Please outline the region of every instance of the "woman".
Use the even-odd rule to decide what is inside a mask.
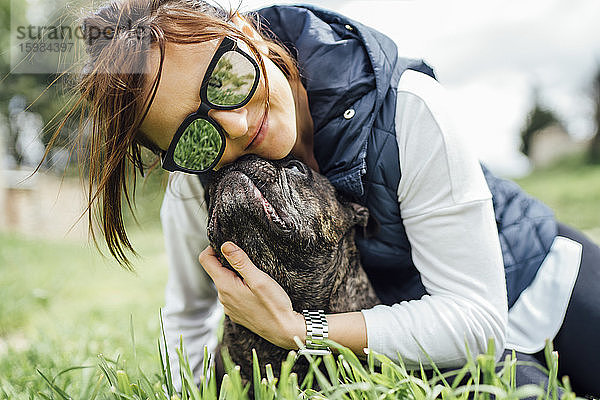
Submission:
[[[357,239],[364,267],[384,304],[368,310],[326,316],[330,338],[360,354],[366,346],[395,359],[399,354],[408,367],[431,364],[426,354],[441,368],[459,367],[466,361],[467,349],[474,354],[485,352],[491,337],[498,349],[517,350],[519,359],[541,361],[545,338],[552,339],[561,357],[560,372],[569,375],[576,391],[599,394],[600,388],[592,375],[600,365],[600,347],[595,338],[600,326],[600,302],[596,296],[600,274],[600,249],[577,232],[557,223],[548,209],[510,182],[495,178],[481,167],[454,132],[442,91],[426,64],[398,57],[394,43],[384,35],[336,13],[309,7],[271,7],[258,12],[271,31],[262,30],[252,17],[227,13],[200,1],[158,1],[122,0],[105,6],[84,19],[89,60],[84,69],[80,89],[91,118],[90,207],[99,206],[104,236],[113,255],[124,265],[129,265],[125,251],[132,249],[122,222],[120,196],[127,193],[126,175],[132,167],[142,170],[141,146],[161,155],[164,168],[191,174],[173,174],[161,211],[170,271],[166,292],[165,323],[172,348],[183,334],[194,370],[200,368],[203,345],[216,346],[216,327],[223,313],[279,346],[297,349],[294,337],[307,340],[306,317],[293,311],[288,296],[233,243],[226,243],[221,250],[244,279],[221,267],[210,246],[199,253],[206,238],[201,177],[247,153],[277,160],[291,154],[327,176],[341,193],[368,207],[381,226],[375,237]],[[545,378],[534,368],[519,368],[518,383],[542,383]]]

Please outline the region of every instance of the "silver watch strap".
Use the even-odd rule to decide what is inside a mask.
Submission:
[[[305,354],[308,351],[313,354],[320,355],[330,353],[329,349],[322,341],[328,338],[328,325],[326,316],[323,310],[303,310],[303,314],[306,324],[306,341]]]

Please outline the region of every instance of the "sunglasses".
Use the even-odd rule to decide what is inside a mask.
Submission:
[[[260,69],[255,59],[245,51],[239,48],[238,43],[229,37],[225,37],[219,46],[210,63],[201,85],[200,94],[201,103],[198,109],[187,116],[178,128],[167,150],[162,152],[161,156],[163,169],[170,171],[180,171],[190,173],[199,173],[211,170],[220,160],[224,152],[226,143],[225,130],[213,119],[207,114],[211,109],[224,110],[230,110],[242,107],[249,102],[256,90],[260,76]]]

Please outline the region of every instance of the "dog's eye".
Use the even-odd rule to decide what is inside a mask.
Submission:
[[[303,165],[299,162],[295,160],[293,160],[284,167],[289,171],[294,173],[297,174],[305,175],[306,171]]]
[[[296,173],[301,173],[301,172],[298,166],[294,165],[292,165],[292,166],[288,168],[291,171],[298,172]]]

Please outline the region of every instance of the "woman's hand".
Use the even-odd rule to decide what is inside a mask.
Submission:
[[[234,322],[244,326],[277,346],[288,349],[298,349],[293,336],[298,336],[304,343],[306,332],[304,318],[293,310],[289,297],[276,281],[255,266],[243,250],[231,242],[225,242],[220,249],[229,262],[243,278],[243,280],[230,270],[223,267],[217,258],[214,249],[209,245],[200,255],[198,260],[214,282],[218,292],[218,298],[223,305],[225,313]]]

